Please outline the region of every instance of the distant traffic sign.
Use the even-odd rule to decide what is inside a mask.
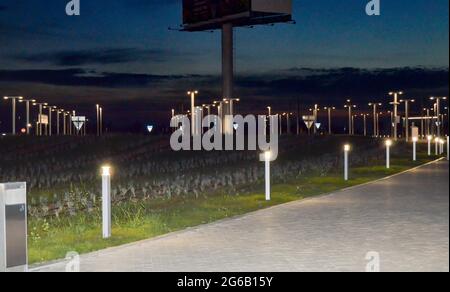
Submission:
[[[72,118],[72,122],[75,127],[79,132],[85,124],[86,122],[86,117],[82,116],[73,116]]]

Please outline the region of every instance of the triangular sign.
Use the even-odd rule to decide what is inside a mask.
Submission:
[[[84,122],[82,121],[73,121],[73,123],[76,129],[79,131],[81,130],[84,124]]]
[[[316,128],[319,130],[321,126],[321,123],[315,123]]]
[[[308,129],[311,129],[312,125],[313,127],[314,122],[312,121],[305,121],[305,124]]]

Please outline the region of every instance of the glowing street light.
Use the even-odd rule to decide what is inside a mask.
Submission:
[[[417,145],[418,139],[417,137],[413,137],[413,161],[417,161]]]
[[[441,101],[443,100],[447,100],[447,97],[430,97],[430,100],[435,101],[436,101],[436,114],[435,112],[437,119],[437,136],[440,137],[441,135],[441,129],[442,125],[441,118]]]
[[[349,135],[354,135],[353,129],[353,116],[352,112],[357,106],[353,104],[352,103],[350,99],[348,99],[346,105],[343,107],[348,109],[349,119],[349,124],[348,122],[349,130]]]
[[[386,168],[389,169],[390,169],[391,164],[390,163],[390,149],[393,143],[392,140],[388,140],[385,142],[386,148]]]
[[[394,97],[394,101],[390,103],[394,108],[393,115],[394,113],[393,129],[393,133],[395,141],[397,141],[398,137],[398,120],[399,122],[398,113],[398,105],[400,105],[399,100],[399,96],[404,94],[404,92],[403,91],[400,91],[396,92],[390,92],[389,95]]]
[[[328,129],[329,135],[332,135],[332,111],[337,109],[335,108],[337,107],[324,107],[324,111],[325,109],[328,113]]]
[[[373,136],[375,137],[379,137],[380,134],[379,129],[379,125],[377,117],[378,115],[378,107],[380,107],[383,105],[380,103],[369,103],[368,105],[373,108]]]
[[[98,104],[96,104],[96,122],[97,132],[97,136],[100,136],[100,105]]]
[[[431,156],[432,152],[431,154],[431,145],[433,138],[433,136],[429,135],[427,136],[428,148],[428,156]]]
[[[26,134],[29,135],[30,133],[31,124],[30,123],[30,102],[31,104],[37,101],[33,99],[22,99],[18,101],[21,103],[25,102],[26,104]]]
[[[415,99],[404,99],[400,100],[400,103],[405,103],[405,116],[406,134],[406,142],[409,142],[409,130],[410,132],[409,125],[409,107],[410,103],[414,103],[415,101]]]
[[[349,153],[351,149],[351,146],[348,144],[344,146],[344,180],[347,181],[349,180]]]
[[[191,115],[192,113],[191,120],[191,131],[193,137],[196,133],[197,135],[196,126],[196,114],[195,109],[196,111],[195,102],[195,97],[200,93],[196,90],[192,91],[188,91],[187,93],[189,97],[190,95],[191,101]]]
[[[16,133],[16,101],[19,100],[23,100],[23,97],[19,96],[14,96],[10,97],[5,95],[4,100],[11,100],[12,102],[12,134],[15,135]]]
[[[369,114],[361,114],[362,118],[363,116],[364,130],[364,136],[367,136],[368,131],[367,130],[367,117],[369,117]]]
[[[107,239],[111,237],[111,167],[106,165],[102,167],[102,234],[104,239]]]
[[[35,102],[34,101],[33,106],[37,106],[39,107],[39,111],[38,122],[39,127],[37,127],[37,136],[42,136],[43,133],[42,128],[43,107],[48,105],[48,103],[41,103]]]
[[[270,151],[266,151],[264,154],[265,166],[265,195],[266,201],[270,201],[271,199],[271,180],[270,167],[270,163],[271,157],[272,155]]]

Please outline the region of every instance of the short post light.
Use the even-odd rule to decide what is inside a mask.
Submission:
[[[440,139],[441,138],[437,137],[435,139],[435,155],[438,156],[439,154],[439,149]]]
[[[417,145],[418,139],[417,137],[413,137],[413,161],[417,161]]]
[[[392,146],[392,140],[388,139],[390,140],[387,140],[385,144],[386,144],[386,168],[389,169],[390,169],[391,165],[390,164],[390,150]]]
[[[447,161],[449,161],[450,159],[450,138],[448,135],[447,137]]]
[[[107,239],[111,237],[111,166],[103,166],[102,169],[102,225],[102,229],[103,239]]]
[[[431,156],[431,144],[433,139],[434,138],[430,135],[427,136],[428,148],[428,156]]]
[[[351,149],[351,146],[348,144],[344,146],[344,180],[347,181],[349,180],[349,153]]]
[[[272,155],[270,151],[266,151],[264,154],[265,162],[265,193],[266,201],[270,201],[271,199],[271,180],[270,167],[270,163],[271,157]]]

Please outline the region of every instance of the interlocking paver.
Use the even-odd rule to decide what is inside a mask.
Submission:
[[[367,253],[372,251],[380,253],[381,271],[449,271],[449,175],[448,162],[437,162],[385,180],[319,197],[283,205],[249,214],[242,217],[218,222],[159,238],[81,256],[81,271],[88,271],[361,271],[365,271],[368,262],[365,258]],[[61,262],[41,268],[37,271],[64,271],[65,263]]]

